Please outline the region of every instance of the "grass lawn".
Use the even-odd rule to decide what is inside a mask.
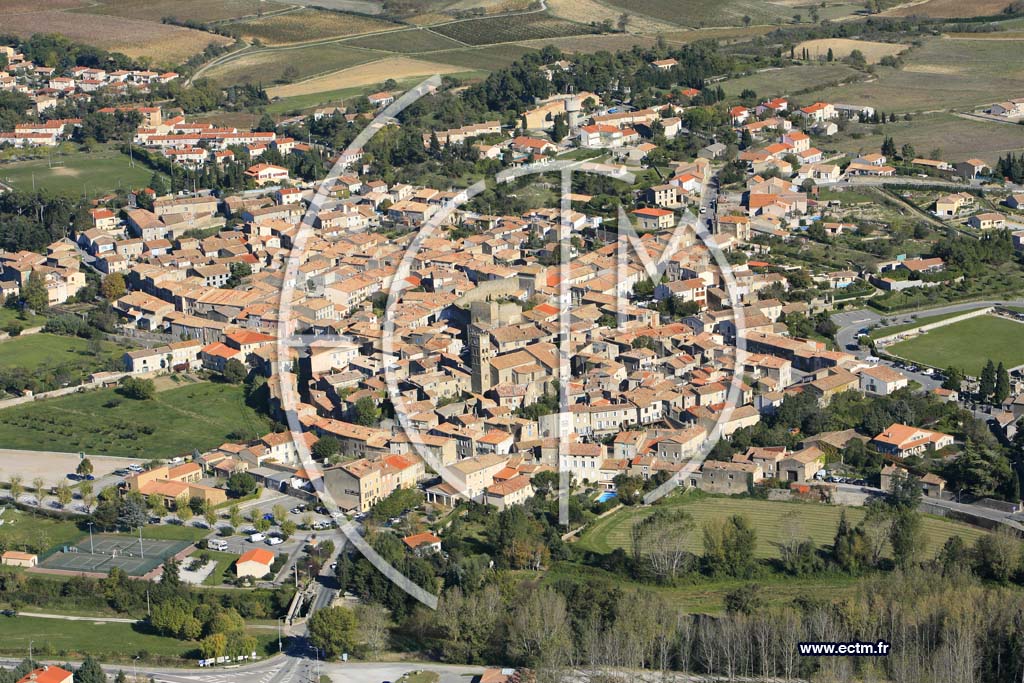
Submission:
[[[61,372],[66,373],[70,384],[77,384],[89,373],[101,370],[111,370],[119,368],[124,350],[115,344],[101,341],[93,352],[94,343],[81,338],[40,333],[32,335],[20,336],[0,342],[0,368],[22,368],[28,370],[46,383],[46,375],[55,375]]]
[[[98,390],[17,406],[0,411],[0,443],[9,448],[79,452],[148,458],[168,458],[198,449],[205,450],[226,441],[259,437],[269,429],[268,421],[245,404],[242,386],[204,382],[159,392],[149,401],[138,401],[125,398],[112,389]]]
[[[131,661],[134,656],[143,654],[142,661],[178,661],[198,658],[198,644],[155,635],[145,631],[142,625],[104,622],[101,616],[95,621],[71,621],[19,616],[15,617],[0,617],[0,654],[23,656],[28,652],[29,640],[34,641],[33,650],[37,657],[74,657],[90,654],[106,661]],[[259,642],[258,652],[268,653],[277,649],[277,634],[266,631],[251,631]]]
[[[18,311],[8,308],[0,306],[0,331],[11,322],[16,322],[20,325],[22,329],[44,325],[47,319],[45,316],[38,315],[28,312],[24,313],[26,318],[22,319]]]
[[[54,165],[51,169],[47,157],[26,161],[0,163],[0,180],[20,190],[33,190],[33,180],[37,189],[44,188],[56,193],[80,197],[84,192],[92,198],[117,189],[128,189],[147,184],[153,173],[151,169],[138,162],[132,167],[128,156],[111,147],[105,147],[93,152],[87,152],[65,145],[60,153],[54,152],[52,158]]]
[[[12,550],[40,553],[56,546],[73,545],[87,534],[73,521],[56,519],[9,508],[0,517],[4,522],[0,527],[0,547]]]
[[[206,554],[212,559],[216,561],[216,566],[209,576],[203,582],[204,585],[213,586],[222,586],[225,576],[230,572],[232,566],[239,556],[235,554],[224,552],[210,550],[200,551]]]
[[[687,549],[698,554],[703,552],[701,525],[711,519],[719,519],[736,514],[746,515],[757,532],[756,557],[764,559],[777,557],[780,544],[787,539],[794,528],[799,530],[800,535],[811,538],[819,545],[831,545],[841,513],[845,509],[849,521],[855,523],[863,519],[864,509],[855,507],[847,508],[812,503],[767,501],[744,498],[679,495],[667,501],[667,505],[682,506],[695,520],[695,527],[689,532],[686,542]],[[599,521],[584,533],[577,545],[582,549],[605,554],[617,548],[629,549],[631,545],[630,533],[636,523],[653,512],[653,508],[634,508],[623,509]],[[925,516],[923,522],[927,542],[924,557],[932,557],[950,536],[959,535],[969,544],[985,533],[983,530],[936,517]]]
[[[912,339],[889,346],[886,351],[898,356],[939,368],[954,366],[962,368],[968,375],[978,377],[984,365],[990,359],[996,363],[1003,362],[1008,369],[1024,364],[1024,324],[993,316],[980,316],[931,331]]]
[[[911,323],[890,326],[877,329],[870,332],[869,336],[874,339],[906,331],[961,315],[970,311],[965,310],[957,312],[928,316],[919,316]]]

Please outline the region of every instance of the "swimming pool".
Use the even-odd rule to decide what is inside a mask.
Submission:
[[[600,494],[596,500],[597,503],[603,503],[607,501],[617,497],[617,495],[615,492],[607,491]]]

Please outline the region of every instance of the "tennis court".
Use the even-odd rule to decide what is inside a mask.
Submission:
[[[107,573],[116,566],[131,576],[141,576],[153,570],[167,559],[191,545],[188,541],[177,541],[140,538],[127,534],[94,534],[90,542],[88,535],[75,545],[59,548],[40,563],[41,568],[79,572]]]

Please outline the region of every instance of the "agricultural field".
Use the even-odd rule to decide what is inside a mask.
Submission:
[[[267,85],[286,82],[288,76],[293,76],[295,80],[302,80],[359,65],[379,58],[380,53],[354,47],[347,47],[343,42],[330,44],[281,49],[269,49],[252,51],[205,71],[204,76],[220,84],[243,83],[260,83]]]
[[[548,0],[547,4],[550,14],[566,20],[583,23],[610,21],[615,26],[622,14],[621,10],[603,3],[596,0]],[[642,7],[631,8],[627,30],[632,32],[648,34],[662,33],[679,28],[677,24],[649,16],[644,13]]]
[[[900,120],[880,126],[850,123],[845,131],[820,144],[829,148],[854,154],[878,151],[885,136],[892,137],[899,147],[905,144],[911,144],[919,156],[927,156],[937,148],[941,150],[943,158],[953,161],[977,157],[991,164],[1008,152],[1024,151],[1024,126],[1016,126],[994,121],[964,118],[953,114],[941,113],[915,116],[910,122]]]
[[[812,503],[767,501],[750,499],[680,495],[668,501],[669,505],[680,506],[692,515],[696,525],[686,538],[686,549],[699,554],[702,550],[701,524],[711,519],[719,519],[736,514],[745,514],[757,533],[756,556],[763,559],[778,557],[779,545],[794,535],[811,538],[820,546],[831,546],[841,513],[845,510],[848,520],[855,524],[864,517],[864,509],[855,507],[846,508]],[[617,548],[631,549],[631,529],[638,521],[653,513],[653,508],[625,508],[599,521],[584,533],[577,545],[581,549],[606,554]],[[969,544],[986,533],[984,530],[937,517],[925,516],[922,521],[926,540],[925,557],[932,557],[952,535],[958,535]]]
[[[66,382],[71,385],[79,384],[92,372],[119,368],[124,350],[109,342],[92,342],[79,338],[40,333],[12,338],[0,342],[0,370],[19,368],[26,370],[35,377],[44,381],[49,385],[58,386]]]
[[[607,51],[612,52],[631,49],[635,46],[650,48],[656,45],[658,39],[653,36],[628,33],[615,33],[613,34],[569,36],[559,38],[555,41],[548,39],[520,41],[518,45],[541,49],[549,45],[556,44],[561,51],[568,53],[592,53],[600,51]]]
[[[91,391],[17,406],[0,411],[0,441],[6,448],[71,452],[83,451],[103,455],[126,456],[146,458],[168,458],[198,449],[205,450],[229,440],[243,440],[258,437],[270,429],[267,421],[245,404],[242,386],[214,383],[198,383],[156,393],[152,400],[141,401],[125,398],[112,389]]]
[[[0,11],[5,17],[15,13],[36,12],[40,10],[40,8],[38,0],[0,0]],[[47,9],[54,10],[74,9],[81,7],[86,4],[84,0],[50,0],[46,3]]]
[[[259,40],[268,45],[280,45],[364,34],[396,28],[398,24],[379,19],[314,9],[305,9],[299,11],[286,13],[238,22],[231,24],[248,40]]]
[[[988,360],[998,363],[1003,362],[1008,369],[1024,364],[1024,346],[1020,342],[1024,335],[1024,324],[1004,318],[986,315],[951,324],[925,333],[914,338],[888,346],[886,352],[903,358],[943,369],[953,363],[961,368],[969,375],[977,377]]]
[[[870,64],[878,63],[883,57],[896,55],[906,50],[909,46],[901,44],[839,38],[819,39],[805,41],[796,45],[795,50],[796,55],[801,56],[805,49],[808,53],[809,58],[814,60],[826,58],[830,49],[835,59],[842,59],[847,57],[855,50],[859,50]]]
[[[47,32],[61,34],[72,40],[123,53],[130,57],[148,57],[155,66],[173,67],[205,49],[210,44],[224,45],[233,42],[228,38],[205,32],[172,25],[113,16],[52,10],[8,14],[3,17],[3,32],[25,38],[39,32],[40,27],[45,27]]]
[[[862,77],[857,71],[843,64],[833,63],[794,66],[768,70],[748,76],[721,81],[721,86],[728,96],[736,97],[746,89],[754,90],[761,98],[779,95],[786,95]]]
[[[793,21],[793,15],[802,11],[796,7],[780,2],[768,2],[764,0],[720,0],[716,2],[709,2],[705,0],[644,0],[639,4],[632,0],[608,0],[608,4],[627,12],[637,11],[657,19],[683,26],[695,27],[716,26],[739,26],[744,24],[744,17],[749,17],[752,24],[767,24],[788,23]],[[805,19],[808,12],[803,12]]]
[[[551,17],[544,13],[532,13],[517,16],[512,20],[500,17],[476,19],[449,23],[435,26],[435,31],[467,45],[480,45],[536,39],[550,39],[559,37],[594,33],[593,29],[587,25]]]
[[[464,44],[425,28],[414,28],[403,30],[358,37],[344,41],[346,45],[376,50],[403,53],[414,53],[463,48]]]
[[[319,7],[331,10],[374,15],[383,13],[383,3],[378,0],[316,0],[310,1],[300,0],[296,0],[290,4]]]
[[[762,25],[761,26],[705,28],[673,31],[661,35],[668,44],[687,44],[702,40],[714,40],[722,44],[726,44],[743,41],[768,33],[774,28]]]
[[[934,38],[906,54],[903,68],[876,67],[877,79],[843,86],[826,88],[815,93],[820,99],[867,104],[886,111],[907,112],[970,109],[1004,99],[1011,93],[1018,92],[1024,79],[1024,63],[1017,57],[1024,49],[1024,42],[963,40],[952,38]]]
[[[99,196],[118,189],[127,189],[146,185],[152,176],[153,171],[137,161],[134,168],[128,156],[113,147],[102,148],[94,152],[83,152],[67,144],[46,157],[25,161],[0,163],[0,181],[21,190],[30,191],[33,187],[46,189],[54,193],[80,196],[84,193],[91,197]]]
[[[452,74],[468,71],[459,66],[416,59],[409,57],[389,57],[377,61],[292,84],[275,87],[268,90],[268,96],[286,98],[380,83],[388,79],[406,79],[414,77],[426,77],[436,74]]]
[[[256,16],[257,8],[263,14],[286,10],[290,5],[267,0],[261,0],[258,6],[249,0],[97,0],[81,10],[86,13],[107,15],[158,22],[169,16],[182,21],[187,20],[205,23]]]
[[[961,0],[925,0],[921,2],[915,2],[902,5],[883,13],[884,16],[917,16],[937,18],[957,18],[998,15],[1010,4],[1012,0],[972,0],[968,3]]]
[[[501,45],[487,46],[476,48],[465,48],[461,50],[448,51],[422,56],[442,61],[446,64],[463,67],[474,70],[495,70],[506,67],[533,50],[521,44],[503,44]],[[561,39],[560,44],[571,39]]]

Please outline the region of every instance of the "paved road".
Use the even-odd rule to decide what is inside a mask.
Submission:
[[[18,611],[18,617],[26,617],[72,621],[86,621],[96,623],[125,623],[132,624],[140,622],[141,620],[130,618],[122,618],[99,616],[81,616],[45,613]]]
[[[1007,525],[1024,532],[1024,526],[1014,519],[1015,513],[1009,513],[982,506],[966,503],[958,503],[954,501],[932,498],[926,498],[927,503],[949,510]],[[839,490],[852,493],[866,493],[872,495],[885,495],[885,492],[878,488],[845,484],[835,484]]]

